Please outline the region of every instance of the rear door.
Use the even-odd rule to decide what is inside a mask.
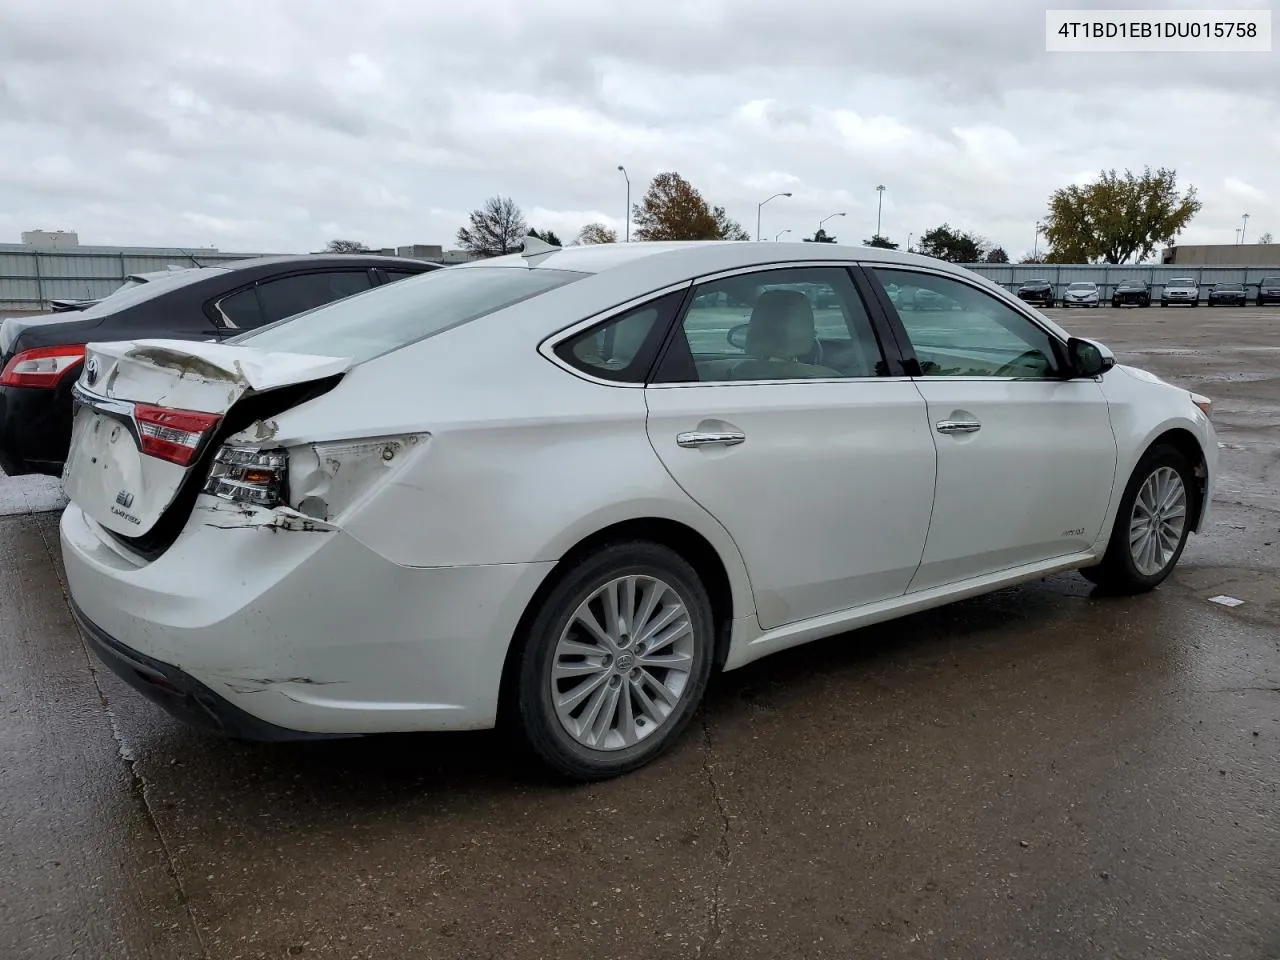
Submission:
[[[935,454],[923,399],[908,378],[893,375],[854,276],[846,267],[829,263],[743,271],[699,281],[647,391],[649,441],[671,475],[686,492],[724,525],[739,547],[749,574],[761,626],[766,629],[902,595],[921,559],[933,496]]]
[[[928,407],[928,421],[937,451],[937,482],[930,526],[920,568],[910,586],[912,592],[1088,550],[1100,533],[1115,478],[1117,454],[1107,403],[1097,380],[1063,378],[1064,357],[1057,339],[1025,314],[989,292],[951,276],[920,269],[873,267],[868,270],[885,285],[892,283],[905,290],[925,288],[946,301],[948,309],[926,312],[891,307],[901,341],[913,350],[922,374],[915,382]]]

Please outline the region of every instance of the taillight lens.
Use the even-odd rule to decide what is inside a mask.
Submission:
[[[195,459],[206,436],[219,423],[220,415],[193,411],[177,410],[141,404],[136,404],[134,410],[134,418],[138,428],[142,453],[182,466],[189,466]]]
[[[274,507],[284,503],[285,481],[289,455],[283,450],[262,450],[225,444],[217,453],[203,491],[230,501],[244,502],[264,507]]]
[[[23,387],[41,387],[48,388],[56,386],[65,374],[83,362],[85,354],[85,345],[61,346],[35,348],[15,354],[0,373],[0,386]]]

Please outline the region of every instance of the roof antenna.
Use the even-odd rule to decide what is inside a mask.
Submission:
[[[561,250],[559,246],[550,244],[537,237],[530,235],[523,238],[522,257],[532,263],[532,258],[546,255]]]

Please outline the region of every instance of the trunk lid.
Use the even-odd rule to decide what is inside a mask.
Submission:
[[[137,340],[87,345],[85,365],[75,386],[76,409],[63,483],[68,498],[108,530],[130,538],[148,534],[174,501],[191,471],[206,468],[202,463],[224,417],[244,397],[346,373],[352,364],[350,359],[256,350],[247,346],[167,340]]]

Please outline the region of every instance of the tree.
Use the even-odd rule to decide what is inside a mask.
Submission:
[[[333,253],[341,253],[345,254],[369,252],[369,248],[359,241],[340,239],[332,239],[326,246],[326,252]]]
[[[1140,176],[1128,170],[1121,176],[1114,169],[1101,172],[1097,181],[1083,186],[1073,185],[1055,190],[1049,201],[1049,212],[1043,231],[1050,245],[1049,261],[1061,263],[1104,262],[1114,264],[1143,261],[1151,256],[1157,246],[1169,245],[1201,208],[1194,185],[1179,195],[1175,170],[1160,168],[1154,174],[1147,166]]]
[[[830,243],[837,243],[837,238],[826,233],[824,229],[820,227],[812,238],[807,237],[802,238],[803,242]]]
[[[1264,245],[1268,245],[1273,243],[1272,233],[1266,232],[1258,237],[1257,243]]]
[[[1026,253],[1020,258],[1018,262],[1024,264],[1042,264],[1046,263],[1045,255],[1041,254]]]
[[[696,189],[676,172],[663,172],[653,178],[641,202],[633,205],[636,239],[644,241],[671,240],[693,240],[748,239],[749,234],[738,224],[729,218],[722,207],[711,208]]]
[[[973,263],[981,260],[989,248],[989,243],[977,235],[962,231],[952,229],[947,222],[922,234],[915,252],[953,263]]]
[[[557,235],[552,230],[547,230],[540,232],[536,229],[530,229],[528,235],[554,246],[558,247],[563,246]]]
[[[1009,257],[1003,247],[997,246],[988,251],[985,257],[985,262],[995,264],[1005,264],[1009,263]]]
[[[863,241],[863,246],[878,248],[895,250],[899,248],[899,244],[890,240],[886,237],[877,234],[868,240]]]
[[[460,247],[481,257],[497,256],[518,251],[522,246],[523,238],[529,235],[529,231],[519,207],[509,197],[493,196],[486,200],[481,208],[472,211],[469,216],[469,225],[458,229],[457,240]]]
[[[586,245],[618,242],[618,235],[616,231],[602,223],[594,222],[584,226],[577,235],[576,243]]]

